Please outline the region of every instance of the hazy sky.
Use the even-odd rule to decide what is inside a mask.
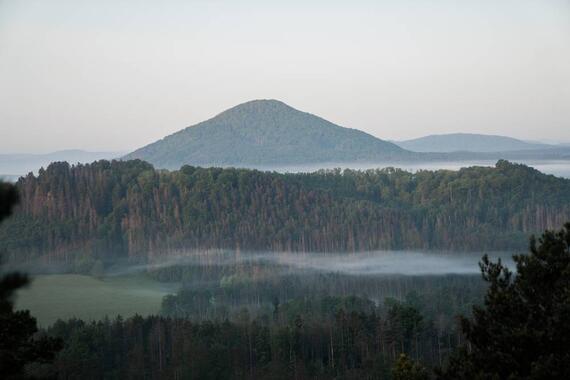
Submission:
[[[234,105],[256,98],[275,98],[346,127],[357,128],[384,139],[405,139],[433,133],[464,132],[503,134],[521,138],[570,141],[570,0],[504,0],[280,1],[242,1],[0,0],[0,152],[44,152],[68,148],[95,150],[130,150],[210,117]]]

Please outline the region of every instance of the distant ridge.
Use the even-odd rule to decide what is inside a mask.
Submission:
[[[513,138],[504,136],[466,133],[456,133],[450,134],[430,135],[414,139],[402,141],[395,141],[396,144],[405,149],[416,152],[431,152],[440,153],[463,152],[477,152],[481,153],[502,152],[509,152],[533,150],[555,149],[560,147],[553,145],[539,143],[527,142]]]
[[[93,152],[75,149],[69,149],[43,154],[32,154],[28,153],[10,154],[0,154],[0,177],[12,180],[20,176],[25,175],[32,171],[36,172],[42,167],[47,167],[50,163],[60,161],[65,161],[72,164],[79,163],[89,163],[97,160],[106,159],[111,159],[120,157],[125,153],[119,152]]]
[[[229,109],[208,120],[182,130],[126,155],[123,159],[141,159],[149,162],[159,168],[176,169],[185,164],[205,166],[258,166],[300,164],[331,162],[373,162],[409,159],[413,154],[392,143],[377,138],[359,130],[341,127],[315,115],[297,110],[278,100],[253,100]]]

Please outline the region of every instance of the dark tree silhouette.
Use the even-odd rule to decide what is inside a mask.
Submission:
[[[0,182],[0,222],[7,217],[11,215],[13,208],[17,203],[19,199],[17,192],[14,186],[9,184]]]
[[[28,311],[15,311],[13,299],[15,292],[29,283],[29,278],[25,275],[17,272],[4,275],[0,279],[0,379],[19,379],[26,378],[25,371],[26,364],[37,362],[41,363],[50,361],[54,358],[55,354],[61,347],[61,340],[47,337],[35,337],[38,330],[36,320]],[[18,195],[15,188],[8,184],[0,183],[0,222],[11,214],[13,207],[18,201]]]
[[[530,254],[513,256],[516,266],[516,275],[499,261],[495,264],[485,256],[480,264],[484,280],[490,284],[483,306],[474,307],[472,319],[462,318],[462,327],[468,341],[467,348],[452,359],[442,378],[459,379],[570,379],[570,288],[570,222],[559,232],[546,231],[538,241],[531,237]]]

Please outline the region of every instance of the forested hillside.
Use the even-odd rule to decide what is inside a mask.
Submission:
[[[134,161],[100,161],[92,164],[71,166],[66,163],[55,163],[35,176],[31,174],[17,182],[22,201],[14,217],[0,227],[1,248],[13,259],[25,259],[42,255],[51,261],[73,261],[79,258],[102,259],[114,258],[151,259],[155,256],[190,249],[219,248],[250,250],[277,250],[336,252],[403,248],[472,250],[525,249],[526,236],[559,225],[570,218],[570,180],[545,175],[529,167],[501,161],[493,168],[474,167],[456,171],[422,171],[415,174],[396,169],[361,171],[321,171],[309,174],[281,174],[250,170],[186,167],[172,172],[154,170],[149,163]]]

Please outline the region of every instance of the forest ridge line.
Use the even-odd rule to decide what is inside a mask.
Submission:
[[[232,249],[315,252],[351,252],[384,249],[436,249],[470,251],[525,249],[525,237],[570,220],[570,180],[544,174],[525,165],[499,161],[495,167],[472,167],[454,171],[447,170],[410,172],[392,168],[362,171],[354,170],[323,170],[312,173],[284,174],[245,169],[184,167],[176,171],[155,170],[149,163],[138,160],[125,161],[100,161],[90,164],[72,166],[66,163],[54,163],[36,176],[31,174],[16,183],[22,201],[14,216],[0,227],[0,248],[9,253],[12,260],[28,260],[40,257],[67,262],[117,259],[148,260],[156,256],[193,249]]]

